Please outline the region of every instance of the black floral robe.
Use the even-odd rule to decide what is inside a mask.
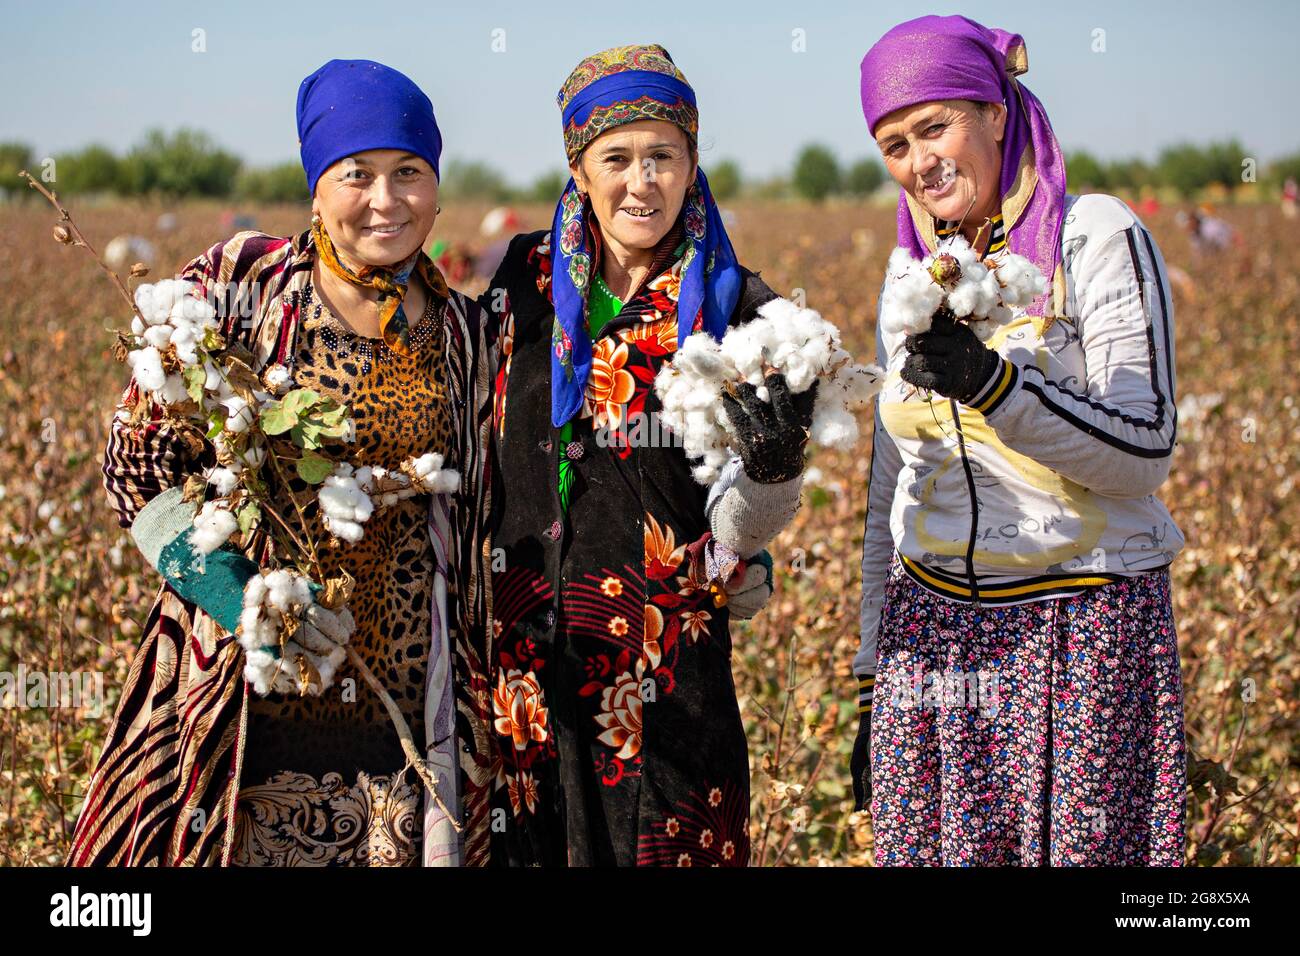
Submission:
[[[551,354],[554,313],[550,298],[549,233],[517,236],[482,302],[501,319],[495,416],[499,460],[492,497],[493,576],[492,717],[500,763],[492,799],[492,863],[514,865],[745,865],[748,861],[749,768],[746,741],[733,682],[725,590],[702,571],[708,549],[707,488],[693,481],[685,454],[650,417],[661,408],[653,389],[653,377],[677,346],[676,300],[683,251],[679,227],[662,242],[650,279],[593,343],[594,361],[583,408],[574,421],[573,442],[560,449],[560,429],[551,426]],[[740,322],[774,294],[747,271],[732,323]],[[561,452],[571,485],[566,515],[558,491]]]

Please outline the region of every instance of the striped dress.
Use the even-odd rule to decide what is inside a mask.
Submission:
[[[243,677],[244,655],[234,637],[164,584],[148,613],[141,642],[80,811],[68,859],[69,866],[230,865],[233,861],[252,692]],[[483,865],[487,860],[489,767],[484,636],[491,609],[486,522],[489,508],[491,391],[495,371],[490,327],[475,304],[452,292],[441,324],[446,385],[454,421],[446,457],[462,476],[461,488],[450,496],[433,496],[427,520],[436,560],[429,602],[432,622],[424,729],[445,804],[459,811],[464,831],[459,835],[425,794],[420,860],[426,865]],[[216,308],[226,339],[251,349],[258,370],[273,362],[292,366],[304,291],[310,282],[314,251],[309,232],[283,239],[246,231],[211,247],[181,271]],[[112,422],[103,468],[105,489],[121,525],[126,528],[149,499],[206,464],[211,449],[187,447],[154,409],[153,420],[133,428],[122,410]],[[122,397],[121,410],[134,408],[138,395],[133,382]],[[253,561],[265,556],[265,542],[253,541],[247,553]]]

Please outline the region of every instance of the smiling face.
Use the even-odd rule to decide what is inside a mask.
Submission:
[[[403,261],[424,245],[437,217],[438,180],[427,160],[398,149],[374,149],[346,157],[330,166],[318,181],[313,198],[313,212],[321,217],[323,226],[344,262],[355,269],[361,266],[387,266]]]
[[[659,120],[639,120],[614,128],[596,137],[569,168],[580,190],[587,193],[604,237],[610,245],[628,252],[653,250],[678,218],[687,190],[695,177],[696,159],[685,132],[674,124]]]
[[[952,221],[964,219],[975,225],[997,212],[1000,201],[1001,147],[1006,121],[1006,107],[1001,104],[988,104],[962,100],[948,100],[918,104],[888,113],[876,126],[875,137],[889,174],[935,218]]]

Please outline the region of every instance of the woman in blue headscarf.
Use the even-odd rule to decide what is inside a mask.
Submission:
[[[323,541],[315,489],[222,448],[178,434],[132,382],[112,426],[103,470],[110,503],[164,579],[78,820],[69,861],[71,865],[445,865],[486,861],[488,759],[483,667],[487,612],[485,455],[492,361],[477,304],[452,291],[423,249],[437,217],[440,135],[430,101],[408,77],[376,62],[333,60],[304,80],[298,95],[298,131],[313,211],[310,227],[290,238],[243,231],[199,255],[181,273],[214,308],[228,349],[241,347],[269,393],[304,386],[350,407],[356,430],[349,443],[324,444],[317,452],[336,463],[396,468],[403,460],[437,451],[461,474],[460,487],[449,495],[417,494],[373,513],[360,540],[321,551],[326,576],[350,575],[356,583],[343,609],[313,603],[280,658],[259,664],[236,640],[243,587],[271,557],[264,535],[253,534],[240,551],[213,551],[199,572],[179,574],[174,551],[195,510],[179,493],[189,475],[213,476],[212,465],[255,469],[288,521],[299,505]],[[380,698],[347,662],[320,668],[345,643],[355,648],[392,697],[439,781],[437,799],[412,771]]]
[[[697,482],[681,445],[659,423],[653,379],[688,335],[702,330],[718,338],[776,295],[738,263],[697,160],[698,115],[693,91],[662,46],[612,48],[582,60],[559,93],[571,179],[558,205],[552,230],[516,237],[482,301],[502,322],[495,416],[499,457],[493,509],[493,645],[490,660],[493,727],[502,762],[492,803],[510,822],[493,833],[492,862],[519,865],[745,865],[748,860],[749,773],[747,747],[731,673],[730,616],[751,617],[770,592],[770,560],[762,549],[797,508],[813,392],[792,398],[781,375],[768,377],[770,401],[760,401],[751,386],[724,400],[738,432],[738,453],[711,490]]]

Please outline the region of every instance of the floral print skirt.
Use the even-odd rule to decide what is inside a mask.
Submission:
[[[888,577],[880,631],[871,736],[872,811],[877,865],[1064,865],[1181,866],[1185,845],[1186,767],[1181,676],[1167,570],[1096,587],[1080,595],[1006,607],[976,607],[935,596],[905,576],[896,555]]]

